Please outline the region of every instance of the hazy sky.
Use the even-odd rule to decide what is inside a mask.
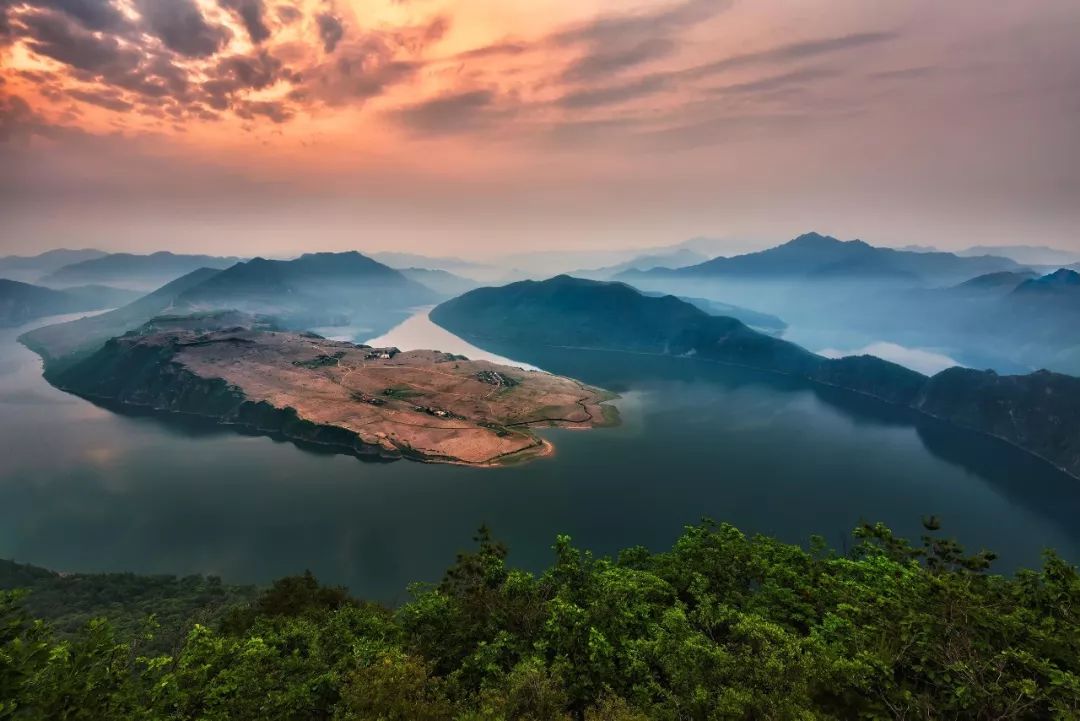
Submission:
[[[731,237],[733,251],[812,229],[881,244],[1045,244],[1080,249],[1080,6],[1076,0],[685,0],[634,3],[622,0],[0,0],[0,252],[30,252],[56,246],[258,254],[351,248],[481,256],[494,252],[670,245],[696,235]]]

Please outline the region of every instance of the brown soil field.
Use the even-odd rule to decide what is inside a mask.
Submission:
[[[353,431],[365,443],[418,460],[476,465],[496,465],[546,455],[552,446],[533,432],[536,427],[590,428],[610,424],[617,416],[611,406],[601,406],[614,395],[568,378],[427,350],[378,349],[300,334],[236,328],[202,334],[169,332],[142,337],[140,344],[172,344],[177,350],[172,359],[202,378],[219,378],[241,391],[247,399],[295,409],[301,419]]]

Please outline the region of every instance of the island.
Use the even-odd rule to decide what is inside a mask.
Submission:
[[[278,331],[273,325],[234,311],[216,314],[157,318],[129,333],[107,341],[100,350],[49,378],[59,388],[114,408],[191,416],[362,458],[492,466],[527,460],[551,453],[553,445],[535,432],[539,428],[585,429],[617,423],[617,410],[606,402],[616,396],[567,378],[431,350],[402,351],[330,340],[313,333]]]

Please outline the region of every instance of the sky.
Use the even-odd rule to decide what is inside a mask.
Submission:
[[[731,253],[772,244],[809,230],[886,245],[936,245],[943,248],[1024,243],[1080,249],[1080,1],[1073,0],[673,0],[33,0],[0,0],[0,254],[38,252],[55,246],[273,256],[313,250],[386,250],[479,258],[508,253],[665,247],[698,235],[719,238]]]

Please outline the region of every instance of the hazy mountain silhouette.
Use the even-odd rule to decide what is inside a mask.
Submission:
[[[482,284],[472,279],[464,277],[442,269],[413,268],[403,268],[398,270],[407,278],[419,283],[436,292],[444,298],[450,298],[478,287]]]
[[[160,284],[177,278],[200,268],[214,268],[221,269],[231,266],[241,259],[234,257],[220,257],[204,255],[187,255],[161,251],[146,255],[115,253],[63,266],[43,278],[44,282],[55,284],[78,283],[108,283],[112,282]]]
[[[170,312],[181,293],[205,281],[221,271],[205,268],[193,271],[126,305],[103,314],[36,329],[22,335],[19,340],[40,354],[48,365],[59,360],[93,351],[109,338],[120,335],[145,323],[154,317]]]
[[[702,263],[709,257],[687,248],[680,248],[668,252],[645,254],[620,263],[600,268],[578,270],[567,274],[576,277],[600,280],[606,280],[628,270],[638,270],[643,271],[661,267],[666,268],[681,268]]]
[[[83,286],[62,290],[56,290],[8,279],[0,279],[0,326],[17,326],[39,317],[113,307],[129,302],[135,294],[131,292],[104,286]]]
[[[364,319],[371,320],[379,313],[404,310],[411,307],[437,302],[441,296],[429,288],[405,277],[402,273],[354,251],[342,253],[312,253],[287,261],[258,258],[237,264],[179,295],[177,304],[197,311],[229,308],[256,314],[273,316],[292,327],[323,325],[347,325]]]
[[[1044,246],[1019,245],[997,246],[988,246],[980,245],[957,251],[956,255],[965,256],[971,256],[992,255],[1010,258],[1021,264],[1049,266],[1070,264],[1080,262],[1080,252]]]
[[[81,262],[105,256],[106,252],[94,249],[68,249],[64,248],[47,251],[33,256],[20,256],[16,255],[0,257],[0,275],[20,280],[36,280],[40,277],[67,265]]]
[[[936,283],[961,281],[984,273],[1020,269],[1019,264],[1007,258],[991,256],[963,257],[944,252],[913,252],[873,246],[860,240],[841,241],[812,231],[772,249],[727,258],[721,257],[681,269],[659,268],[647,271],[626,271],[617,277],[631,282],[642,277],[665,277],[695,279],[714,277],[730,277],[746,279],[827,280],[846,279],[860,280],[885,278],[903,281]]]

